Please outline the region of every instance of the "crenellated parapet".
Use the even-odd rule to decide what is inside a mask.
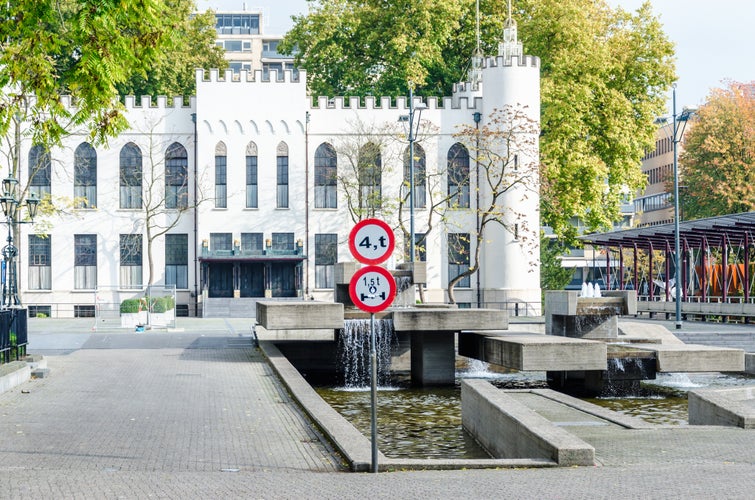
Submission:
[[[394,98],[386,96],[378,98],[374,96],[366,96],[362,98],[354,96],[350,97],[339,96],[331,98],[320,96],[313,101],[312,109],[357,110],[390,110],[409,111],[409,100],[404,96]],[[475,109],[478,104],[479,97],[456,99],[449,97],[438,98],[433,96],[422,98],[415,98],[415,106],[421,102],[426,105],[426,110],[471,109]]]
[[[483,66],[488,68],[497,67],[523,67],[540,68],[540,58],[536,56],[525,55],[523,56],[513,56],[509,58],[502,56],[488,57],[483,61]]]
[[[154,99],[150,96],[142,96],[138,98],[135,96],[124,96],[124,104],[127,110],[166,109],[191,109],[195,107],[196,96],[190,96],[187,104],[183,96],[174,96],[169,103],[168,96],[158,96]]]
[[[196,70],[196,78],[197,82],[212,83],[220,83],[225,82],[231,84],[236,84],[255,83],[272,85],[285,84],[299,84],[304,85],[306,81],[306,72],[302,70],[295,72],[292,70],[285,70],[281,72],[275,70],[271,70],[266,74],[261,70],[256,70],[252,71],[242,70],[238,72],[228,69],[222,72],[217,69],[210,69],[208,72],[201,68]]]

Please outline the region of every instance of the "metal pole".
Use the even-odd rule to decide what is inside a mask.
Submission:
[[[673,121],[673,172],[674,180],[673,184],[674,210],[674,219],[675,285],[675,327],[678,331],[682,327],[681,320],[681,289],[682,285],[680,279],[680,254],[679,201],[679,184],[678,161],[678,143],[680,139],[677,137],[678,127],[676,108],[676,85],[674,84],[672,93]]]
[[[371,312],[370,319],[370,353],[371,375],[371,428],[372,468],[371,472],[378,473],[378,457],[377,434],[377,366],[376,343],[376,339],[374,319],[375,315]]]
[[[414,172],[415,168],[414,161],[414,114],[413,91],[413,86],[410,84],[409,91],[409,134],[408,138],[409,144],[409,153],[410,157],[409,162],[410,176],[409,185],[410,232],[410,263],[414,263],[415,259],[415,237],[414,214],[415,207],[414,198],[414,191],[415,187]]]

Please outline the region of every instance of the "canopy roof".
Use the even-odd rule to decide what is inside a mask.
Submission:
[[[681,222],[679,224],[680,244],[687,247],[698,247],[702,246],[721,247],[725,244],[739,246],[752,245],[755,241],[755,211],[746,213],[734,214]],[[638,248],[649,249],[652,244],[653,249],[662,250],[668,244],[670,248],[674,247],[675,236],[674,223],[632,229],[585,235],[580,237],[582,241],[598,246],[633,248],[635,244]]]

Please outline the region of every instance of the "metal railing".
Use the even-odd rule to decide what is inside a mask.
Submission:
[[[26,354],[26,347],[28,343],[27,320],[27,314],[26,309],[6,309],[0,311],[0,363],[7,363],[11,361],[18,360]]]

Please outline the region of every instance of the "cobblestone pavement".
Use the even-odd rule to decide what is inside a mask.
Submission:
[[[72,339],[56,340],[50,331],[32,337],[32,345],[64,354],[47,354],[50,377],[35,380],[0,395],[0,498],[204,498],[560,498],[753,499],[755,488],[755,431],[707,427],[682,431],[668,429],[604,434],[596,445],[601,466],[549,469],[430,471],[404,471],[376,474],[343,472],[336,457],[289,398],[259,353],[237,334],[232,325],[215,324],[202,334],[190,329],[174,334],[93,334],[87,331],[72,349]],[[655,433],[653,438],[633,439],[634,433]]]

